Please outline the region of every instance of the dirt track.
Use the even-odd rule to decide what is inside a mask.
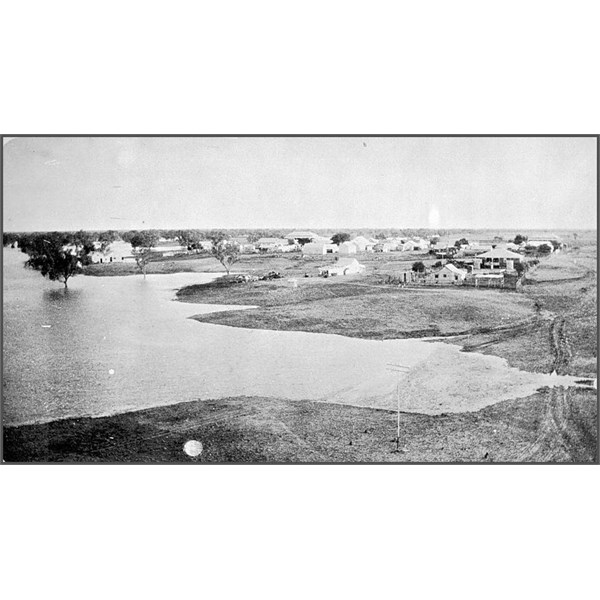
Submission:
[[[582,452],[582,448],[594,448],[588,428],[577,416],[573,409],[574,404],[571,390],[563,388],[552,388],[540,423],[539,434],[533,443],[526,448],[518,455],[517,460],[522,461],[559,462],[570,460],[578,461],[590,452]],[[566,317],[554,317],[549,330],[550,340],[554,356],[554,371],[558,374],[567,374],[572,356],[571,347],[565,329]]]

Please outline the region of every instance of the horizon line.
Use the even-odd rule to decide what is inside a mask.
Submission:
[[[162,230],[166,231],[185,230],[197,230],[201,231],[220,230],[287,230],[308,230],[312,229],[319,230],[355,230],[359,229],[382,230],[423,230],[435,232],[446,231],[478,231],[503,232],[516,230],[521,231],[597,231],[597,227],[590,228],[574,227],[565,228],[555,227],[513,227],[487,228],[465,226],[461,227],[444,227],[438,228],[414,226],[410,227],[387,226],[383,227],[372,227],[367,225],[350,227],[339,226],[331,227],[320,227],[298,226],[294,227],[278,226],[234,227],[219,226],[203,227],[184,226],[166,227],[112,228],[89,228],[81,227],[74,229],[28,229],[12,230],[2,229],[2,233],[41,233],[45,232],[106,231],[149,231]]]

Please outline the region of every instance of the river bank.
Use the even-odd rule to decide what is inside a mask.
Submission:
[[[568,374],[584,377],[597,377],[597,348],[596,247],[589,245],[544,259],[520,292],[466,288],[414,289],[383,285],[374,273],[328,279],[316,278],[300,278],[292,285],[285,279],[225,286],[212,284],[188,286],[177,291],[177,300],[192,303],[257,305],[254,310],[194,316],[197,321],[246,328],[333,333],[366,339],[400,339],[424,337],[453,337],[447,342],[460,345],[467,351],[493,355],[506,359],[510,366],[531,372]]]

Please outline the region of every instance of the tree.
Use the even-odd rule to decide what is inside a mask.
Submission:
[[[252,231],[246,236],[250,244],[251,243],[255,243],[262,237],[266,237],[268,236],[263,236],[261,232],[257,231]]]
[[[179,241],[181,245],[189,249],[189,250],[196,249],[198,245],[202,238],[201,233],[197,230],[181,230],[174,232],[175,236]]]
[[[520,261],[518,261],[514,263],[514,268],[518,275],[521,275],[526,269],[525,265]]]
[[[425,265],[422,261],[418,261],[413,263],[412,267],[412,271],[420,273],[424,273],[426,269]]]
[[[550,254],[552,251],[552,247],[547,244],[543,244],[538,247],[538,253],[541,254],[545,254],[543,255]]]
[[[159,237],[157,233],[153,231],[141,231],[135,233],[130,239],[130,243],[133,249],[133,253],[138,267],[143,274],[145,279],[146,276],[147,265],[152,256],[152,248],[158,243]]]
[[[119,239],[119,235],[116,231],[112,230],[108,230],[100,233],[97,238],[97,240],[100,244],[99,251],[105,254],[109,251],[110,244]]]
[[[336,233],[331,237],[333,245],[334,244],[340,245],[344,242],[349,241],[351,237],[350,234],[346,233]]]
[[[461,238],[454,243],[455,248],[459,248],[464,245],[464,246],[468,246],[469,243],[467,239],[465,238]]]
[[[72,277],[83,272],[83,267],[91,262],[91,253],[95,250],[91,235],[81,231],[75,234],[67,234],[56,232],[33,235],[26,238],[26,245],[21,249],[30,256],[25,266],[41,272],[42,276],[47,277],[52,281],[61,281],[66,289],[68,285],[68,280]]]
[[[211,251],[214,257],[223,265],[226,270],[227,274],[229,274],[231,266],[239,259],[239,246],[223,238],[219,239],[213,237],[212,241],[213,245]]]
[[[113,230],[108,230],[99,233],[98,237],[98,241],[102,243],[107,243],[109,244],[119,239],[119,235],[117,231]]]
[[[524,242],[527,242],[528,238],[529,237],[519,234],[515,236],[513,243],[519,245]]]
[[[3,233],[3,246],[7,246],[15,244],[14,243],[19,241],[19,235],[15,233]]]

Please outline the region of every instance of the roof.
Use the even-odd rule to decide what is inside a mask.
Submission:
[[[468,273],[467,272],[467,271],[463,269],[461,269],[450,263],[447,264],[443,266],[441,270],[445,268],[456,274],[460,274],[460,275]]]
[[[334,244],[330,242],[332,241],[324,241],[318,240],[320,241],[312,242],[308,243],[303,246],[304,249],[309,248],[317,246],[331,246],[338,247]]]
[[[288,239],[278,238],[272,238],[266,237],[264,238],[260,238],[257,243],[260,244],[280,244],[287,245],[288,243]]]
[[[515,259],[522,259],[521,255],[513,252],[505,248],[496,247],[496,248],[481,254],[477,255],[477,258],[492,258]]]
[[[333,265],[331,266],[336,267],[345,267],[350,266],[354,264],[359,264],[357,260],[358,259],[350,258],[341,258]]]
[[[370,240],[363,236],[358,236],[351,240],[351,241],[358,244],[365,245],[370,245],[374,244]]]
[[[286,235],[286,239],[311,239],[319,237],[314,232],[308,231],[294,231]]]

